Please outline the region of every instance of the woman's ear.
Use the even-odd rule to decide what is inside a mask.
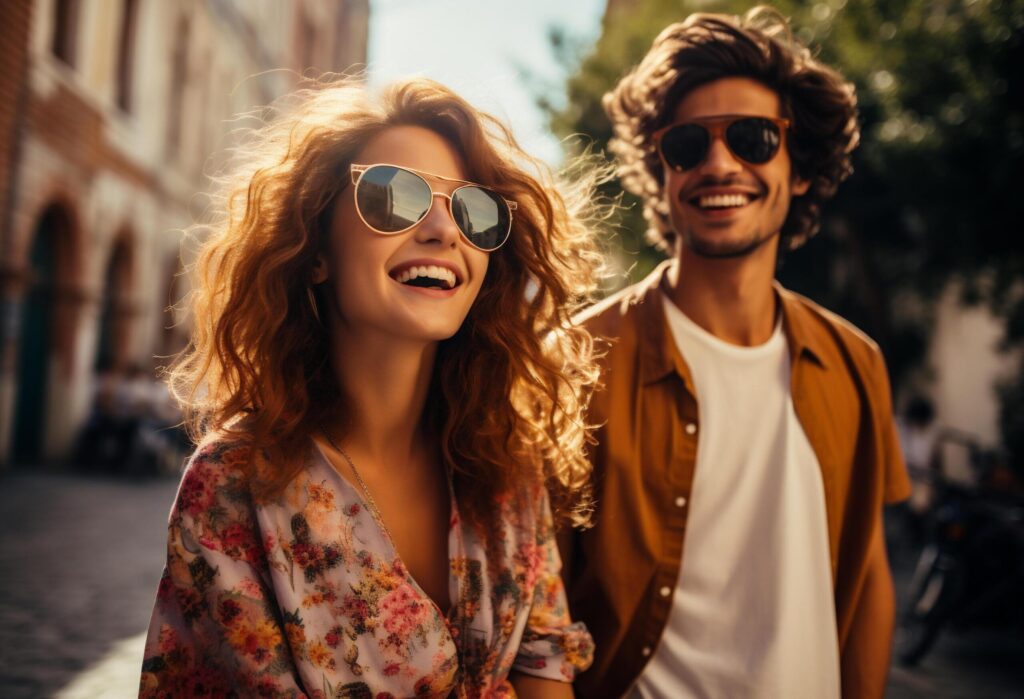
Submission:
[[[808,192],[811,184],[811,180],[804,179],[798,176],[794,175],[792,186],[792,196],[802,196]]]
[[[326,260],[322,253],[318,253],[316,256],[311,275],[310,284],[314,285],[319,284],[327,280],[328,276],[328,269]]]

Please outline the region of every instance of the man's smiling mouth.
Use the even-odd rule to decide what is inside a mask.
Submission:
[[[756,196],[746,193],[732,193],[728,194],[708,194],[692,197],[687,200],[690,205],[702,210],[722,210],[740,208],[747,205],[756,199]]]

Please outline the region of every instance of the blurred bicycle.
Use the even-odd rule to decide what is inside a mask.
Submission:
[[[909,603],[901,618],[896,641],[896,654],[903,665],[914,666],[927,654],[945,627],[961,630],[982,625],[1009,628],[1019,633],[1024,632],[1024,499],[1012,479],[1001,454],[981,447],[973,436],[949,429],[939,438],[943,443],[962,446],[967,451],[971,477],[966,481],[951,480],[942,468],[913,472],[912,478],[931,483],[934,500],[926,516],[925,539],[910,588]]]

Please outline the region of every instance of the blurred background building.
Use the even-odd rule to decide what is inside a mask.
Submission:
[[[208,157],[228,144],[231,116],[267,104],[293,87],[301,73],[343,72],[366,63],[369,0],[179,0],[11,0],[2,4],[0,26],[0,464],[36,464],[66,458],[91,410],[99,376],[141,371],[151,375],[155,356],[172,354],[183,347],[187,334],[169,306],[181,297],[181,233],[200,213],[189,208],[195,194],[207,188],[206,174],[218,165]]]

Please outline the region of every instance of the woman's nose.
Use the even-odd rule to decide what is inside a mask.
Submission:
[[[431,208],[421,222],[416,226],[415,239],[419,242],[427,244],[439,244],[446,247],[454,247],[459,237],[459,231],[451,214],[447,196],[440,193],[433,193]]]

